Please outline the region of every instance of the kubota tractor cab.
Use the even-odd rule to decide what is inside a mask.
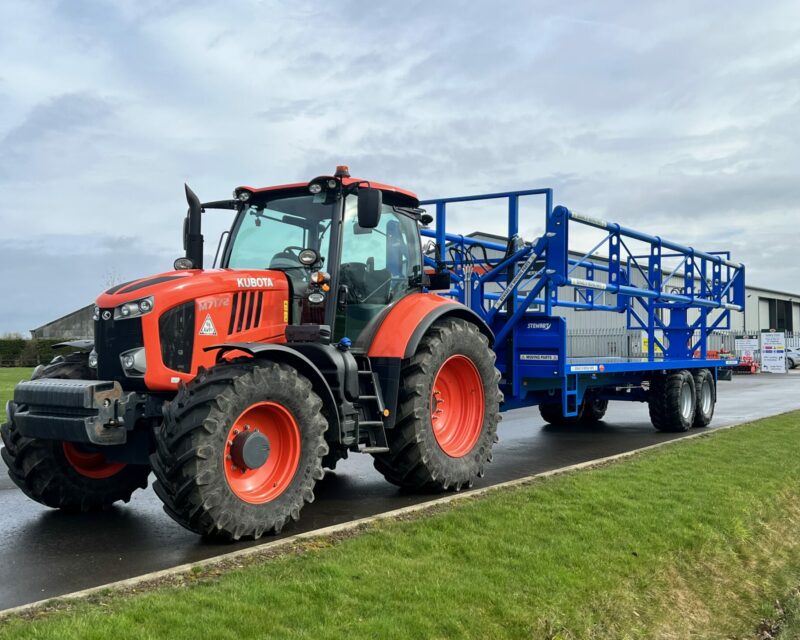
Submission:
[[[184,228],[185,256],[175,261],[175,270],[111,287],[95,301],[95,340],[66,344],[81,351],[58,357],[16,388],[2,430],[2,456],[15,483],[30,497],[50,507],[79,511],[103,509],[145,487],[151,470],[166,512],[184,526],[205,536],[224,539],[254,538],[281,528],[312,500],[315,483],[351,450],[370,453],[379,472],[396,485],[423,490],[460,488],[482,475],[496,437],[500,397],[491,330],[472,310],[431,290],[450,287],[447,273],[424,273],[418,227],[430,221],[412,192],[351,177],[345,166],[334,173],[303,183],[264,188],[237,187],[233,199],[202,204],[187,186],[188,212]],[[232,209],[236,216],[221,253],[220,268],[203,269],[202,214],[213,209]]]

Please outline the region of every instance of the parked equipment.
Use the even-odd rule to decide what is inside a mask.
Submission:
[[[167,513],[186,528],[211,538],[234,540],[278,531],[314,498],[314,484],[351,452],[369,453],[386,480],[411,490],[434,491],[470,487],[490,463],[501,409],[539,404],[543,419],[554,424],[600,421],[610,400],[647,401],[655,428],[675,432],[708,424],[713,416],[718,368],[727,362],[708,357],[705,338],[744,306],[744,267],[725,254],[705,253],[552,205],[552,190],[544,189],[419,202],[415,193],[351,177],[344,166],[333,175],[279,187],[235,189],[233,199],[202,204],[187,186],[188,212],[184,228],[185,256],[176,260],[173,271],[111,287],[96,300],[94,342],[64,343],[80,350],[36,369],[32,380],[17,384],[2,430],[3,456],[12,479],[29,497],[51,507],[81,512],[104,508],[146,486],[150,471]],[[559,307],[627,314],[629,326],[648,332],[649,352],[641,359],[572,359],[567,356],[566,319],[556,314]],[[498,199],[508,201],[508,242],[487,242],[448,233],[445,212],[452,203]],[[203,269],[202,213],[212,209],[234,210],[236,218],[221,251],[220,268]],[[530,195],[544,198],[546,227],[542,237],[527,243],[519,235],[519,201]],[[581,260],[570,259],[567,240],[572,222],[602,230],[605,238]],[[630,254],[626,243],[634,240],[650,247],[645,257]],[[676,255],[680,264],[665,278],[663,266]],[[430,252],[422,253],[420,235],[434,238]],[[419,205],[435,208],[435,232],[426,228],[434,220]],[[684,285],[665,287],[678,273]]]

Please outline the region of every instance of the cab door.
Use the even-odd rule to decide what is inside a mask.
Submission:
[[[355,342],[365,327],[388,305],[400,299],[412,291],[421,290],[422,264],[418,223],[414,217],[384,204],[378,225],[372,229],[366,229],[359,226],[357,220],[357,196],[350,195],[345,202],[342,230],[342,246],[339,276],[339,295],[334,332],[335,340],[346,336]]]

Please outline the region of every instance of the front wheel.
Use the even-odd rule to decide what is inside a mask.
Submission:
[[[8,403],[8,422],[0,426],[0,433],[4,447],[0,453],[8,468],[9,477],[28,497],[46,506],[70,512],[84,512],[104,510],[119,501],[128,502],[136,489],[146,488],[150,470],[148,466],[120,463],[107,460],[102,448],[87,444],[32,438],[21,435],[15,425],[14,415],[20,408],[13,401]],[[41,365],[34,370],[32,378],[91,379],[95,377],[94,371],[88,367],[88,355],[83,352],[56,357],[49,365]]]
[[[572,426],[576,425],[589,426],[596,425],[603,419],[608,407],[608,400],[600,399],[587,394],[581,403],[576,416],[564,416],[561,403],[560,401],[555,403],[543,403],[539,405],[539,411],[541,416],[544,421],[554,426]]]
[[[256,539],[269,532],[278,532],[291,520],[297,520],[304,503],[313,501],[315,483],[323,477],[322,461],[329,449],[324,437],[328,424],[321,413],[322,402],[309,381],[294,369],[283,364],[250,361],[222,364],[199,373],[165,408],[163,426],[156,431],[156,451],[150,459],[157,479],[154,489],[164,504],[165,511],[181,525],[208,538],[224,540]]]
[[[440,491],[471,486],[475,479],[483,476],[486,464],[492,459],[491,449],[497,438],[496,434],[502,395],[499,389],[500,374],[494,366],[495,356],[486,338],[474,324],[458,319],[444,319],[435,323],[424,336],[415,355],[406,362],[402,370],[399,406],[396,425],[387,431],[390,453],[375,454],[374,466],[389,481],[401,487],[424,491]]]

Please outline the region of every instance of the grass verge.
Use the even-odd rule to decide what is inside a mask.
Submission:
[[[299,552],[217,575],[213,573],[186,578],[184,585],[133,595],[111,594],[32,618],[12,618],[0,623],[0,638],[278,638],[714,638],[757,637],[761,621],[775,618],[775,603],[793,593],[800,580],[800,413],[795,412],[647,453],[625,462],[551,478],[442,509],[424,518],[376,524],[362,535],[338,541],[320,540],[304,544]],[[786,622],[797,622],[797,602],[788,600]]]
[[[0,409],[4,409],[6,402],[12,399],[14,386],[21,380],[25,379],[29,379],[32,372],[32,368],[17,367],[12,368],[0,368]]]

